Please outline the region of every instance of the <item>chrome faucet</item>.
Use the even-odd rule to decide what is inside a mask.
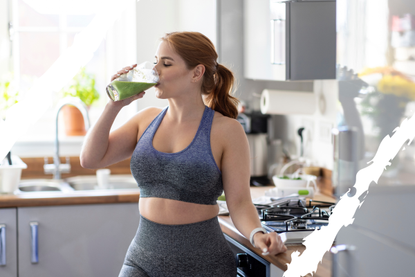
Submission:
[[[58,122],[59,114],[60,110],[66,105],[72,105],[78,108],[82,114],[85,124],[86,129],[88,130],[90,126],[90,122],[86,106],[79,98],[75,97],[66,97],[61,100],[57,104],[55,113],[56,117],[55,132],[55,151],[53,159],[53,164],[47,164],[47,158],[45,158],[44,170],[46,174],[54,174],[53,179],[61,179],[61,173],[70,173],[70,168],[69,158],[67,158],[65,164],[60,164],[59,151],[58,126]]]

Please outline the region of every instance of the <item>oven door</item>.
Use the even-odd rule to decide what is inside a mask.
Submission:
[[[249,277],[282,277],[284,272],[255,253],[227,235],[225,233],[224,235],[231,249],[235,256],[236,263],[238,276]]]

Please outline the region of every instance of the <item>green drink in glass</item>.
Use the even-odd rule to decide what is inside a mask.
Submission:
[[[114,101],[119,101],[128,98],[141,92],[154,86],[158,83],[159,79],[158,73],[154,69],[154,65],[149,62],[144,62],[128,72],[127,74],[123,74],[119,77],[113,80],[106,88],[108,96]]]

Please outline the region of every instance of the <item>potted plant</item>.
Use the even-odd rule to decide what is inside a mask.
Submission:
[[[391,133],[397,126],[399,126],[404,115],[407,103],[415,100],[415,83],[406,75],[390,67],[379,67],[375,68],[370,68],[365,70],[359,74],[359,77],[365,78],[365,76],[375,74],[379,75],[373,85],[373,89],[365,96],[361,103],[362,114],[369,117],[372,121],[374,126],[378,127],[378,137],[380,141],[387,135]]]
[[[95,79],[94,75],[87,73],[83,66],[80,71],[71,81],[67,86],[62,89],[62,96],[65,97],[69,96],[76,97],[83,101],[88,108],[97,100],[99,99],[99,94],[95,87]],[[74,106],[66,105],[62,109],[65,126],[65,134],[68,136],[82,136],[86,134],[84,122],[81,112]]]
[[[17,90],[14,87],[12,81],[11,80],[11,76],[10,78],[6,78],[2,81],[0,81],[0,118],[1,120],[5,120],[6,116],[6,111],[13,105],[18,102],[18,98],[19,94]]]
[[[13,84],[12,79],[13,79],[12,75],[8,75],[0,81],[0,120],[5,120],[6,118],[7,111],[10,107],[18,102],[19,93]],[[7,155],[7,158],[10,165],[12,164],[11,157],[11,152],[9,151]],[[1,165],[1,161],[0,159],[0,163]],[[20,179],[20,174],[19,177]]]

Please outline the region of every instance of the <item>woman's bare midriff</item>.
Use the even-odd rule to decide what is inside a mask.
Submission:
[[[142,216],[152,221],[157,223],[170,225],[187,224],[198,222],[210,219],[218,215],[219,209],[218,205],[208,205],[198,204],[163,198],[149,197],[139,199],[139,209]],[[171,153],[178,152],[190,144],[196,134],[197,128],[193,125],[193,134],[189,135],[187,138],[180,141],[179,151],[171,151],[171,149],[163,149],[164,146],[167,145],[166,140],[170,141],[172,136],[160,136],[164,139],[158,144],[153,142],[153,147],[159,151]],[[220,135],[215,135],[215,129],[214,127],[217,117],[222,116],[218,113],[216,113],[212,123],[211,140],[211,144],[212,154],[217,165],[220,169],[220,162],[223,150],[219,144],[217,139]],[[146,130],[151,121],[160,113],[161,109],[156,109],[147,111],[150,113],[147,117],[147,121],[141,126],[139,126],[139,130]],[[165,127],[162,122],[159,127],[157,133],[162,134]],[[140,131],[138,134],[137,141],[138,141],[144,131]],[[169,134],[173,133],[170,131],[165,131]]]
[[[218,205],[208,205],[198,204],[162,198],[149,197],[147,198],[140,198],[139,203],[139,208],[141,215],[147,219],[157,223],[170,225],[187,224],[198,222],[210,219],[216,216],[219,211]]]

